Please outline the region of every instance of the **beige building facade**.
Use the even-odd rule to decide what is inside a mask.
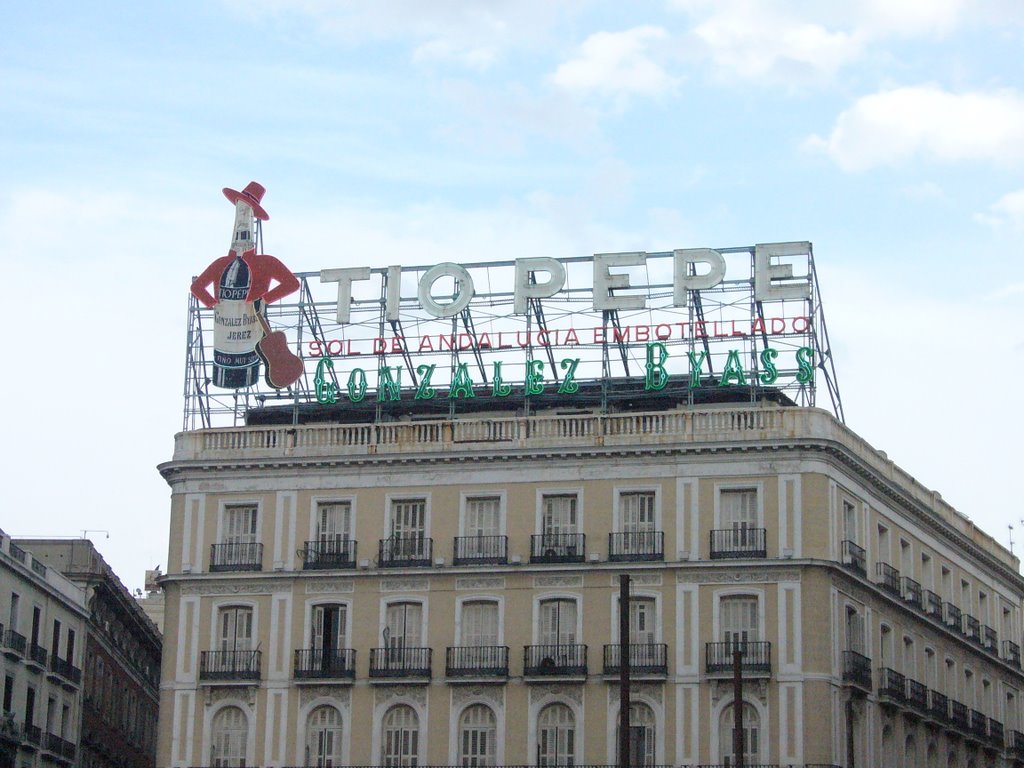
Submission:
[[[732,764],[733,651],[741,650],[744,684],[743,709],[748,765],[957,767],[1024,765],[1024,678],[1020,658],[1024,585],[1015,557],[823,410],[738,403],[691,407],[662,403],[658,410],[539,412],[523,417],[501,407],[454,419],[374,422],[309,423],[196,430],[177,435],[173,459],[159,468],[172,489],[157,766],[542,765],[608,764],[617,762],[619,575],[630,575],[631,752],[636,764],[689,766]]]

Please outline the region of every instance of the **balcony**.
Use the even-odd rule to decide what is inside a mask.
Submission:
[[[332,680],[347,681],[354,681],[356,651],[350,648],[342,649],[297,649],[294,653],[294,676],[297,681],[311,680],[318,681]]]
[[[935,722],[941,724],[945,724],[949,722],[949,702],[947,696],[934,690],[928,690],[929,697],[928,712],[929,717]]]
[[[1021,664],[1021,659],[1020,646],[1013,641],[1005,640],[1003,643],[1003,659],[1013,665],[1019,668]]]
[[[906,702],[912,710],[922,715],[928,714],[929,707],[928,696],[928,689],[923,683],[906,677],[905,697]]]
[[[49,733],[42,734],[41,745],[43,750],[58,758],[62,762],[71,762],[75,759],[76,748],[75,744],[66,740],[55,734]]]
[[[898,598],[902,598],[902,593],[900,585],[900,572],[889,564],[884,562],[877,562],[876,569],[877,584],[883,589]]]
[[[667,675],[667,644],[638,644],[632,643],[629,647],[629,663],[631,676],[656,676],[663,677]],[[621,644],[605,644],[603,650],[603,674],[607,676],[616,676],[620,675],[621,655]]]
[[[587,646],[583,644],[547,644],[524,646],[524,677],[585,677],[587,673]]]
[[[306,541],[303,549],[299,553],[303,560],[303,570],[351,569],[356,567],[357,542],[353,539],[340,538],[336,539],[324,539],[313,541]]]
[[[237,542],[211,545],[210,572],[262,571],[263,544],[254,542]]]
[[[27,648],[27,638],[14,630],[9,629],[3,635],[4,654],[14,658],[24,658]]]
[[[902,592],[904,601],[910,605],[918,609],[922,608],[922,589],[920,583],[909,577],[903,577],[902,582]]]
[[[962,627],[962,611],[956,606],[948,601],[943,604],[943,622],[947,627],[960,632]]]
[[[715,529],[710,531],[710,559],[762,559],[767,557],[766,538],[766,528],[743,528]]]
[[[982,625],[981,631],[982,635],[982,645],[987,651],[997,656],[999,651],[998,637],[995,629],[986,625]]]
[[[992,718],[988,718],[988,733],[989,743],[999,749],[1004,748],[1004,728],[1003,723]]]
[[[733,674],[734,652],[738,650],[741,652],[741,670],[744,676],[764,677],[771,675],[771,643],[766,641],[749,641],[733,642],[706,642],[706,673],[711,674]]]
[[[1024,761],[1024,733],[1016,730],[1010,730],[1007,734],[1006,745],[1008,754],[1018,760]]]
[[[662,561],[664,557],[664,533],[660,531],[635,531],[610,533],[608,545],[608,560],[614,562]]]
[[[531,536],[531,544],[530,559],[531,563],[582,563],[585,559],[585,534],[579,533],[565,533],[561,534],[544,534]]]
[[[968,707],[964,704],[958,701],[950,699],[949,702],[949,714],[948,721],[951,726],[965,733],[969,730],[970,720]]]
[[[844,540],[842,543],[842,560],[843,564],[862,577],[866,577],[866,554],[864,549],[851,540]]]
[[[42,739],[42,732],[40,727],[28,724],[24,725],[23,738],[24,743],[31,748],[37,748],[41,745]]]
[[[446,678],[464,678],[476,680],[483,678],[506,679],[509,673],[509,650],[507,646],[493,646],[464,646],[448,647],[446,651]]]
[[[67,682],[75,686],[79,686],[81,682],[82,673],[80,669],[74,666],[70,661],[60,658],[54,653],[50,659],[50,671],[57,676]]]
[[[980,621],[976,618],[967,614],[963,614],[962,621],[963,619],[962,631],[963,635],[976,643],[981,644],[981,628]]]
[[[508,536],[500,535],[477,536],[465,536],[455,537],[454,542],[453,565],[505,565],[508,560]]]
[[[843,652],[842,661],[843,665],[842,678],[845,683],[849,683],[860,688],[865,692],[870,692],[872,685],[871,659],[855,651],[849,650]]]
[[[238,650],[234,651],[201,651],[199,679],[203,681],[214,681],[239,682],[256,681],[260,679],[261,651]]]
[[[879,668],[879,686],[877,692],[880,700],[887,700],[894,703],[903,704],[906,700],[906,680],[904,675],[888,667]]]
[[[432,539],[425,537],[420,534],[392,535],[379,541],[378,563],[379,567],[413,567],[430,566],[432,562]]]
[[[968,729],[970,734],[974,737],[981,740],[987,740],[988,736],[988,717],[978,710],[971,709],[969,712],[969,724]]]
[[[47,666],[48,653],[46,649],[36,643],[30,643],[26,660],[29,665],[34,667],[38,670],[45,670]]]
[[[941,597],[932,590],[926,589],[923,592],[923,610],[929,616],[941,620],[943,614]]]
[[[405,647],[396,646],[384,648],[370,648],[370,664],[369,675],[371,679],[399,679],[407,681],[411,678],[430,679],[432,671],[432,649],[425,647]]]

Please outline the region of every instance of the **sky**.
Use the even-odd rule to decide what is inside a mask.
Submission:
[[[90,536],[129,589],[141,588],[145,569],[166,564],[170,490],[155,468],[170,457],[182,422],[188,282],[230,245],[233,211],[220,192],[256,180],[266,187],[265,248],[297,272],[344,266],[410,265],[811,240],[847,425],[1007,546],[1011,532],[1024,552],[1024,506],[1012,480],[1021,470],[1024,273],[1024,5],[1014,0],[856,0],[845,3],[780,0],[548,1],[284,0],[71,3],[43,1],[5,4],[0,58],[0,262],[5,280],[4,428],[0,527],[13,536]]]

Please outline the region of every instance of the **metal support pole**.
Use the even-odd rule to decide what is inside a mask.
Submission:
[[[733,746],[736,768],[744,768],[745,762],[743,725],[743,703],[742,652],[738,643],[733,651],[734,717]]]
[[[629,606],[630,576],[623,574],[620,578],[619,619],[620,661],[619,679],[620,697],[619,738],[619,757],[618,764],[619,768],[629,768],[630,764],[630,613]]]

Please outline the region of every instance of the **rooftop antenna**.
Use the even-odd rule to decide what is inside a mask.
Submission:
[[[86,539],[88,533],[96,532],[99,533],[104,533],[106,539],[109,539],[110,537],[109,531],[104,529],[82,529],[82,534],[81,538]]]

